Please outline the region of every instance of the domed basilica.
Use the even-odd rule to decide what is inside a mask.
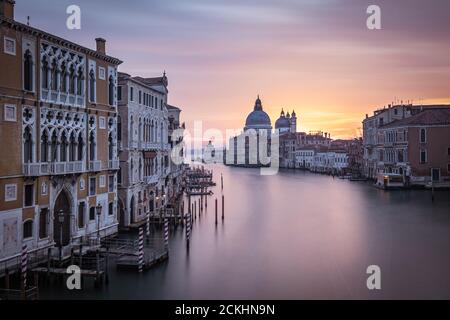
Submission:
[[[256,98],[254,109],[247,117],[245,124],[244,131],[246,131],[250,129],[261,130],[261,129],[266,130],[272,130],[271,122],[270,118],[267,113],[263,111],[262,104],[258,94],[257,100]]]
[[[256,99],[253,111],[247,116],[245,124],[244,131],[251,129],[260,130],[272,130],[271,121],[269,115],[263,110],[262,103],[258,95],[257,99]],[[275,129],[279,131],[280,134],[290,132],[295,134],[297,127],[297,118],[294,110],[291,115],[288,111],[285,115],[283,108],[279,116],[275,123]]]
[[[270,143],[272,135],[272,129],[271,120],[268,114],[264,111],[260,97],[258,94],[253,110],[248,115],[245,122],[243,133],[230,139],[229,144],[231,154],[226,162],[228,165],[249,166],[261,166],[259,151],[259,140],[262,132],[265,131],[266,136],[268,139],[268,145],[267,150],[270,150]],[[286,115],[282,109],[280,116],[275,123],[275,128],[281,136],[291,133],[296,133],[297,125],[297,118],[294,110],[290,115],[288,111]],[[254,136],[256,140],[256,155],[249,151],[250,141],[250,132],[256,133]],[[242,141],[241,147],[239,147],[238,140]],[[241,161],[238,160],[240,157]]]

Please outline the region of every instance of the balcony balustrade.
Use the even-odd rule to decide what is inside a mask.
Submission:
[[[51,103],[75,106],[80,107],[85,107],[85,96],[75,95],[57,91],[42,88],[42,95],[41,100],[47,102]]]
[[[144,177],[144,179],[145,183],[150,184],[154,184],[158,182],[159,180],[159,176],[156,174],[153,175]]]
[[[61,162],[39,163],[31,163],[23,164],[23,174],[26,176],[31,176],[54,175],[67,174],[84,172],[85,170],[83,161],[69,161],[67,162]]]
[[[95,160],[97,161],[89,161],[89,171],[95,171],[93,172],[100,171],[102,170],[102,162],[99,160]]]
[[[113,170],[118,170],[120,165],[120,164],[119,160],[109,160],[108,163],[108,169]]]

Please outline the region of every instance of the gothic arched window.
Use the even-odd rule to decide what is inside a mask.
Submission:
[[[134,138],[134,123],[133,116],[131,116],[130,121],[130,131],[131,139],[133,142]]]
[[[72,132],[70,137],[69,154],[69,161],[74,161],[76,160],[77,148],[77,143],[74,132]]]
[[[138,141],[141,142],[142,140],[142,120],[140,117],[139,121],[138,134]]]
[[[26,50],[25,54],[24,55],[24,89],[28,91],[33,91],[33,63],[31,54],[29,50]]]
[[[51,141],[51,158],[50,158],[52,162],[56,162],[57,160],[57,151],[58,141],[56,131],[55,129],[52,134]]]
[[[108,142],[108,152],[109,160],[113,160],[113,140],[111,132],[109,135]]]
[[[89,157],[90,161],[94,161],[95,159],[95,136],[94,131],[91,131],[89,138]]]
[[[130,163],[130,182],[133,182],[133,177],[134,171],[133,160],[131,160]]]
[[[42,134],[41,139],[41,148],[40,152],[41,158],[41,162],[47,162],[48,160],[48,148],[49,146],[48,135],[46,131],[45,130]]]
[[[71,94],[75,94],[75,72],[74,67],[75,66],[71,65],[69,71],[69,93]]]
[[[52,66],[51,81],[51,87],[53,91],[57,91],[58,89],[58,67],[55,59],[53,62]]]
[[[82,94],[83,96],[83,86],[84,76],[82,68],[80,68],[78,72],[77,79],[77,95],[81,96]]]
[[[80,132],[78,139],[78,155],[77,159],[78,161],[82,161],[83,159],[83,145],[84,147],[83,139],[81,134]]]
[[[47,89],[49,88],[48,83],[49,85],[49,68],[47,58],[46,60],[45,56],[42,62],[42,88]]]
[[[110,76],[109,79],[109,105],[112,106],[114,105],[114,80],[112,76]]]
[[[117,140],[120,141],[122,140],[122,136],[121,123],[121,118],[122,117],[118,116],[117,123]]]
[[[32,150],[33,150],[32,142],[32,138],[31,129],[27,126],[24,131],[23,139],[24,149],[24,163],[29,163],[33,162]]]
[[[61,91],[65,93],[67,92],[67,72],[65,63],[63,63],[63,65],[61,67]]]
[[[67,152],[68,142],[67,137],[65,132],[63,132],[61,137],[60,152],[60,161],[63,162],[67,161]]]
[[[151,124],[151,130],[150,135],[151,135],[150,139],[153,143],[154,141],[154,124],[152,119]]]
[[[96,83],[95,79],[95,75],[94,70],[91,69],[89,75],[89,101],[91,102],[95,102],[95,83]]]

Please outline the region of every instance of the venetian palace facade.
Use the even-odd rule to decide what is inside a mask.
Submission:
[[[98,235],[102,237],[116,232],[118,227],[117,210],[117,172],[119,168],[117,141],[117,91],[118,73],[117,68],[121,61],[106,54],[104,39],[98,38],[96,50],[92,50],[48,33],[14,21],[14,0],[1,0],[0,5],[0,106],[1,110],[0,133],[4,150],[0,162],[0,260],[19,254],[23,242],[32,250],[54,246],[69,249],[70,245]]]
[[[147,215],[154,213],[171,202],[173,186],[173,177],[176,173],[170,160],[170,152],[172,145],[169,135],[174,125],[178,126],[180,109],[167,105],[168,91],[168,81],[165,74],[161,77],[150,78],[134,77],[124,73],[119,73],[119,131],[118,142],[120,151],[119,198],[119,219],[120,227],[138,226],[146,220]]]

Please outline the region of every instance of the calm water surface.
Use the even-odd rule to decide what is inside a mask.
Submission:
[[[214,195],[208,199],[208,209],[194,222],[190,251],[186,250],[184,231],[181,227],[171,230],[169,261],[140,275],[132,272],[117,271],[111,268],[109,285],[97,290],[88,280],[84,289],[79,292],[64,290],[58,286],[44,289],[40,298],[123,299],[330,299],[338,298],[349,299],[450,298],[450,192],[439,192],[433,205],[429,191],[400,191],[386,192],[374,188],[369,184],[349,181],[298,171],[283,171],[275,176],[260,176],[258,169],[231,168],[219,165],[213,167],[218,186],[214,190]],[[375,292],[366,288],[366,268],[373,263],[381,267],[382,290]],[[220,172],[224,175],[225,221],[220,222]],[[219,222],[216,228],[214,221],[214,197],[219,197]]]

